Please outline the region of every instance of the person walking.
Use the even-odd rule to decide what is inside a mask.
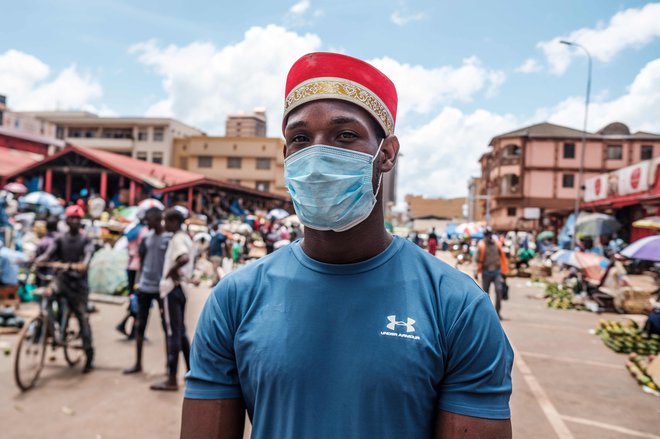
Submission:
[[[163,317],[163,307],[161,299],[159,286],[163,271],[165,255],[171,235],[164,230],[162,222],[163,217],[161,208],[152,207],[145,212],[144,218],[149,231],[142,240],[139,250],[141,271],[139,275],[138,288],[136,293],[138,306],[137,315],[137,323],[135,339],[136,343],[136,360],[133,366],[123,371],[124,375],[142,372],[143,344],[151,306],[153,302],[158,303],[163,329],[165,328]]]
[[[504,277],[508,272],[508,264],[506,255],[501,244],[498,240],[493,239],[493,234],[491,229],[487,228],[484,234],[484,238],[479,242],[477,252],[477,272],[481,277],[483,290],[489,295],[490,285],[494,283],[495,289],[495,308],[498,316],[501,321],[501,303],[503,298],[505,285]]]
[[[305,227],[305,237],[225,276],[210,294],[198,321],[191,352],[191,369],[187,375],[182,414],[181,439],[242,438],[246,409],[250,416],[253,439],[336,438],[511,438],[509,402],[513,353],[491,303],[471,279],[410,242],[386,232],[381,180],[395,165],[400,143],[394,132],[397,101],[396,90],[391,80],[369,63],[338,53],[311,53],[294,62],[287,79],[283,124],[285,182],[298,218]]]
[[[428,241],[427,248],[430,254],[434,256],[436,255],[438,242],[437,234],[436,233],[435,228],[432,228],[432,229],[428,236]]]
[[[212,236],[209,247],[209,259],[213,267],[213,276],[212,281],[214,286],[220,279],[219,269],[221,269],[225,255],[225,244],[227,240],[226,236],[220,228],[218,223],[215,223],[212,227]]]
[[[178,371],[179,354],[182,353],[188,370],[190,369],[190,344],[186,331],[185,322],[186,290],[193,274],[193,244],[190,238],[182,229],[184,217],[180,211],[172,208],[167,210],[164,215],[166,232],[171,233],[172,237],[169,242],[165,256],[163,271],[163,276],[160,283],[160,293],[162,302],[165,325],[167,354],[168,376],[164,382],[154,384],[149,388],[160,391],[178,391],[177,375]]]
[[[89,323],[87,306],[89,297],[89,292],[87,280],[87,271],[88,265],[94,251],[94,245],[90,238],[81,232],[81,221],[84,215],[84,210],[75,204],[65,209],[66,224],[69,230],[64,233],[56,236],[49,248],[35,260],[37,266],[46,262],[59,262],[69,264],[67,269],[57,271],[56,278],[56,291],[59,298],[65,300],[69,308],[79,322],[82,341],[86,359],[82,372],[87,373],[94,369],[94,353],[91,328]]]
[[[142,240],[148,231],[148,227],[143,224],[143,218],[138,223],[128,229],[125,233],[127,244],[128,262],[126,271],[129,297],[129,301],[126,314],[116,327],[117,331],[126,336],[130,340],[134,339],[137,325],[137,300],[135,287],[137,274],[140,268],[140,259],[139,250]],[[133,320],[130,332],[126,332],[126,325],[131,318]]]

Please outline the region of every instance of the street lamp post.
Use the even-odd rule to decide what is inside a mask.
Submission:
[[[588,118],[588,111],[590,99],[590,94],[592,71],[592,59],[588,50],[583,46],[577,43],[569,41],[561,40],[560,43],[565,45],[577,47],[581,49],[586,53],[588,60],[588,72],[586,94],[583,126],[582,135],[582,145],[580,155],[577,192],[574,211],[575,222],[572,235],[571,248],[575,249],[577,240],[576,233],[576,227],[578,216],[580,212],[580,202],[582,197],[584,166],[584,162],[586,147],[587,124]]]

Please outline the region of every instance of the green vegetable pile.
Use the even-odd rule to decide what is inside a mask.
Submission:
[[[566,310],[575,308],[572,302],[573,296],[572,291],[566,288],[561,284],[553,283],[546,283],[545,296],[547,299],[546,306],[549,308]]]
[[[600,320],[596,333],[602,339],[606,346],[618,353],[635,353],[639,355],[657,355],[660,350],[660,336],[655,334],[649,335],[643,332],[634,321],[630,321],[624,325],[621,322],[609,320]]]

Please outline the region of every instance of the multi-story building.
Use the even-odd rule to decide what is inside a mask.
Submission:
[[[240,113],[230,114],[227,118],[225,136],[228,137],[266,137],[266,126],[267,128],[266,110],[262,107],[258,107],[251,113]]]
[[[480,222],[484,220],[484,214],[481,190],[482,182],[480,177],[473,177],[469,179],[468,188],[468,196],[466,201],[467,207],[467,218],[468,222]]]
[[[490,225],[497,230],[529,230],[544,227],[559,226],[562,220],[574,207],[578,194],[582,131],[548,123],[540,123],[494,137],[490,142],[490,150],[480,158],[482,173],[481,195],[485,198],[484,203],[490,203]],[[583,181],[607,171],[615,170],[640,161],[660,156],[660,135],[646,132],[631,133],[626,124],[612,123],[595,133],[586,133],[586,147],[584,157]]]
[[[7,106],[6,96],[0,95],[0,147],[1,147],[38,154],[42,156],[49,155],[65,146],[65,141],[56,138],[56,126],[50,122],[28,115],[11,111]]]
[[[224,180],[262,191],[285,195],[287,194],[284,182],[283,140],[279,138],[257,137],[218,137],[194,136],[175,140],[173,150],[174,166],[183,169],[199,173],[211,178]]]
[[[28,112],[19,114],[33,117],[53,124],[56,128],[55,137],[78,146],[99,149],[155,163],[169,165],[173,163],[171,155],[173,144],[175,139],[191,136],[204,135],[202,131],[174,119],[166,118],[140,117],[103,117],[87,112],[62,111],[52,112]]]

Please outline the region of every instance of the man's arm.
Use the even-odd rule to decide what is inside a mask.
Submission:
[[[245,421],[245,407],[242,399],[218,399],[214,400],[192,399],[185,398],[183,403],[182,418],[181,439],[242,439]]]
[[[511,439],[512,432],[510,419],[500,420],[479,418],[461,415],[444,411],[439,411],[436,418],[434,439],[467,439],[478,438],[501,439]]]

